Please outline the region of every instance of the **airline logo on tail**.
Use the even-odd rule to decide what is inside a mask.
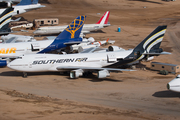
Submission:
[[[0,16],[0,29],[6,30],[5,26],[8,26],[10,21],[11,21],[11,19],[13,12],[14,8],[10,7],[12,8],[7,8]],[[4,27],[4,28],[3,29],[3,27]],[[7,27],[7,29],[8,29],[8,28]]]
[[[109,11],[105,12],[105,13],[96,24],[108,24],[108,20],[110,12]]]
[[[85,16],[80,16],[74,20],[65,30],[71,34],[71,38],[76,38],[74,37],[76,32],[77,31],[83,26],[81,25],[84,25],[85,20]]]
[[[143,47],[146,51],[146,52],[150,53],[148,52],[150,51],[152,47],[161,42],[162,42],[166,29],[165,27],[164,29],[160,30],[160,31],[153,35],[148,39],[147,40],[143,45]]]

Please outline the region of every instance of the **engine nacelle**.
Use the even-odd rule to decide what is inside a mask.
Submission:
[[[109,71],[105,70],[100,70],[102,71],[98,71],[98,78],[105,78],[109,76],[110,76],[110,75]]]
[[[109,46],[108,49],[108,51],[124,51],[124,49],[117,46]]]
[[[4,67],[7,66],[7,60],[0,60],[0,67]]]
[[[74,78],[72,79],[77,78],[78,78],[78,77],[83,75],[83,70],[81,69],[77,69],[79,70],[72,70],[70,73],[70,78]]]
[[[88,40],[88,41],[92,43],[96,41],[95,40],[93,37],[89,37]]]

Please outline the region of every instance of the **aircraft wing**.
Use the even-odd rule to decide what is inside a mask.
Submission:
[[[124,69],[111,68],[107,68],[93,67],[88,67],[74,66],[62,66],[55,68],[58,70],[73,70],[80,69],[84,70],[88,71],[86,70],[94,71],[107,70],[113,72],[115,72],[120,71],[118,72],[125,71],[134,71],[136,70]]]
[[[68,45],[78,44],[82,42],[83,41],[75,41],[73,42],[69,42],[63,44]]]

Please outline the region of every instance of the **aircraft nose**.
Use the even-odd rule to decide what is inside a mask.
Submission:
[[[11,62],[7,64],[7,67],[13,69],[12,67],[12,63]]]
[[[180,92],[180,79],[175,79],[171,81],[167,84],[167,89],[175,92]]]

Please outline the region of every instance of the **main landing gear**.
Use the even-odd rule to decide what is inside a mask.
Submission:
[[[27,78],[27,73],[25,72],[24,71],[22,77],[25,78]]]

